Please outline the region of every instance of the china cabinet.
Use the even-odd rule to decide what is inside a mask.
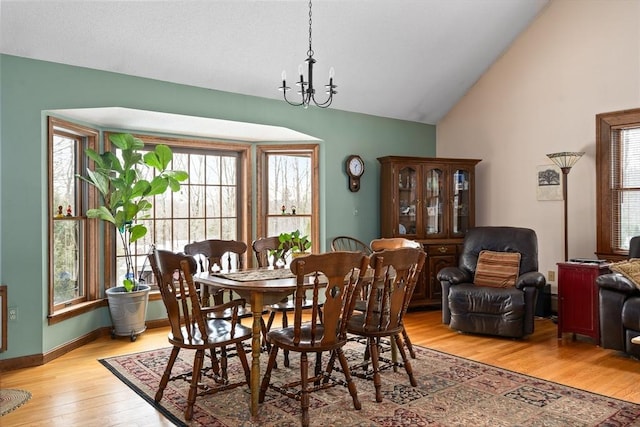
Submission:
[[[428,256],[427,261],[413,295],[411,306],[441,305],[441,287],[436,277],[439,270],[447,266],[456,266],[465,233],[475,222],[475,165],[481,160],[475,159],[463,159],[389,156],[377,158],[381,165],[381,237],[402,237],[420,242]]]

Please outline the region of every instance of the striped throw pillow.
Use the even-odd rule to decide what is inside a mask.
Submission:
[[[484,250],[479,253],[474,280],[474,285],[505,288],[514,286],[518,277],[521,254],[516,252],[499,252]]]

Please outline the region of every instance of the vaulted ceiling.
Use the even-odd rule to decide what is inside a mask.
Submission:
[[[309,41],[309,3],[303,0],[109,1],[1,0],[0,5],[0,49],[2,53],[115,72],[212,89],[282,100],[278,89],[283,69],[292,81],[307,53]],[[431,124],[436,124],[547,5],[550,0],[314,0],[312,10],[312,42],[316,61],[314,85],[321,90],[327,82],[329,68],[334,67],[338,93],[331,108]]]

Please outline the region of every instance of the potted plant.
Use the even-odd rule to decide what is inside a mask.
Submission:
[[[161,194],[169,190],[176,192],[180,189],[180,182],[188,179],[188,174],[183,171],[166,170],[173,157],[171,149],[165,145],[156,145],[153,151],[143,154],[139,151],[144,147],[143,141],[130,134],[112,134],[108,137],[112,144],[120,150],[120,157],[112,152],[99,153],[90,149],[86,150],[87,155],[94,163],[94,169],[87,168],[87,175],[77,177],[95,187],[101,196],[102,205],[97,208],[87,210],[87,218],[97,218],[112,224],[123,248],[126,267],[126,273],[121,286],[108,288],[106,292],[114,328],[111,335],[131,336],[132,340],[146,329],[145,322],[149,286],[137,283],[130,245],[147,234],[147,228],[136,221],[149,216],[152,205],[147,198]],[[155,175],[150,181],[144,179],[146,169],[154,169]]]
[[[295,257],[303,255],[311,248],[311,242],[307,235],[302,235],[298,229],[290,233],[281,233],[279,236],[280,243],[278,248],[270,251],[270,255],[277,260],[284,260],[289,252],[291,252],[291,256]]]

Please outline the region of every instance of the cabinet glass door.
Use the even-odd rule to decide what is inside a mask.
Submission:
[[[399,209],[398,216],[398,235],[416,235],[417,219],[416,205],[417,199],[417,168],[408,166],[400,169],[398,176],[398,205]]]
[[[471,201],[470,196],[470,173],[468,170],[460,169],[454,169],[453,177],[453,187],[452,192],[453,196],[452,217],[452,234],[456,236],[463,236],[470,227],[470,205]]]
[[[444,194],[443,190],[444,174],[441,169],[433,168],[435,169],[428,169],[425,174],[423,209],[425,232],[426,235],[432,237],[444,232],[443,198]]]

